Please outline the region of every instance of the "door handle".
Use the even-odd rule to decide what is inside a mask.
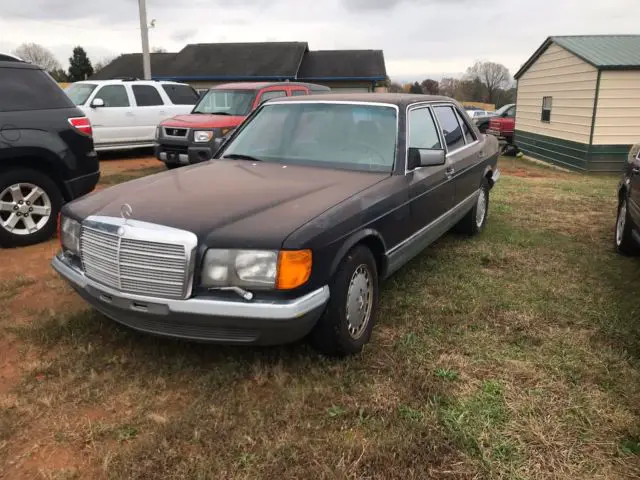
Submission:
[[[159,114],[162,115],[166,115],[166,112],[164,111],[160,111]]]
[[[125,115],[130,116],[134,116],[134,113],[130,111],[129,111],[125,113],[127,114]]]
[[[445,171],[447,177],[450,178],[454,175],[455,171],[453,167],[447,167]]]

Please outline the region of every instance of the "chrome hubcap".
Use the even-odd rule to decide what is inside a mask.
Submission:
[[[481,227],[485,219],[486,212],[487,208],[486,201],[486,193],[484,189],[481,189],[477,200],[476,217],[476,221],[477,227]]]
[[[346,318],[348,331],[352,338],[357,339],[363,334],[369,322],[371,315],[373,300],[373,288],[370,271],[366,265],[362,264],[356,268],[353,274],[348,288],[346,306]]]
[[[6,188],[0,194],[0,225],[7,231],[15,235],[28,235],[36,233],[46,225],[51,215],[51,200],[43,189],[33,184],[27,183],[17,183]]]
[[[619,247],[622,243],[626,221],[627,206],[626,201],[623,201],[620,207],[616,228],[616,243]]]

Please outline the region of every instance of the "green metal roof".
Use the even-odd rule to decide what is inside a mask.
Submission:
[[[581,36],[549,36],[543,44],[515,75],[516,80],[527,70],[552,43],[556,44],[567,50],[598,69],[640,69],[640,35],[585,35]]]

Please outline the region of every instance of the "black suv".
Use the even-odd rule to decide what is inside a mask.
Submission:
[[[100,176],[98,159],[94,149],[90,122],[49,75],[38,67],[8,55],[0,54],[0,247],[13,247],[34,244],[48,239],[55,233],[58,213],[63,203],[83,195],[93,190]]]

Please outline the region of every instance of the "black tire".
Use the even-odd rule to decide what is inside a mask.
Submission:
[[[310,337],[311,344],[321,353],[333,357],[343,357],[359,353],[370,338],[375,321],[378,297],[378,274],[375,260],[370,250],[364,246],[360,245],[351,250],[342,261],[330,285],[331,296],[325,311],[312,331]],[[371,294],[371,301],[368,319],[363,324],[355,336],[349,331],[349,322],[347,318],[347,298],[350,285],[357,272],[362,272],[362,267],[370,274]]]
[[[487,223],[489,207],[489,190],[490,192],[489,182],[485,177],[483,179],[478,199],[471,210],[459,221],[454,228],[454,231],[471,236],[480,234],[484,229]],[[481,222],[478,221],[478,210],[480,207],[481,198],[484,198],[484,213]]]
[[[51,206],[49,218],[36,232],[30,234],[20,235],[12,233],[2,226],[0,226],[0,246],[5,248],[10,247],[17,247],[35,244],[48,240],[55,234],[57,223],[57,216],[64,201],[59,188],[54,181],[45,174],[36,170],[21,168],[7,170],[0,172],[0,194],[10,186],[21,183],[34,185],[42,189],[49,199]],[[0,211],[0,222],[3,222],[7,212]]]
[[[623,196],[618,205],[616,221],[616,226],[614,232],[614,244],[618,253],[629,256],[636,256],[640,253],[640,249],[632,234],[634,226],[628,210],[627,198]]]
[[[180,164],[175,164],[165,163],[167,169],[170,170],[175,169],[181,166]]]

